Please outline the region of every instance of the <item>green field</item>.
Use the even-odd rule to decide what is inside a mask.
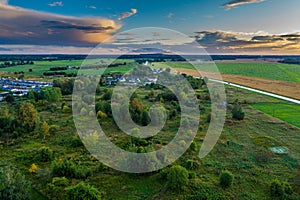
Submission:
[[[292,65],[276,63],[228,63],[216,62],[219,70],[222,74],[230,74],[246,76],[262,78],[273,80],[277,80],[300,83],[300,65]],[[34,65],[26,65],[3,68],[0,69],[0,72],[7,72],[11,73],[23,71],[26,75],[33,76],[41,76],[44,72],[48,71],[52,67],[74,66],[81,67],[83,60],[62,60],[60,61],[36,61]],[[157,68],[163,67],[194,69],[194,68],[190,63],[182,62],[166,62],[162,63],[154,63],[152,67]],[[123,67],[116,67],[109,69],[107,69],[106,73],[113,72],[126,72],[135,66],[130,64]],[[211,69],[210,65],[201,65],[201,70],[206,71],[212,72],[216,72],[216,70]],[[90,70],[84,71],[84,73],[96,74],[104,72],[94,69]],[[98,60],[89,60],[84,64],[99,64]],[[112,61],[111,59],[102,59],[102,64],[106,64]],[[122,62],[133,63],[133,60],[119,60],[116,62]],[[66,73],[72,73],[77,72],[77,70],[67,70]],[[32,72],[29,72],[29,69],[32,69]]]
[[[14,73],[15,72],[20,72],[24,71],[25,75],[32,76],[42,76],[43,72],[47,72],[53,67],[59,67],[72,66],[79,67],[84,64],[85,65],[98,65],[109,64],[114,61],[111,59],[104,59],[98,60],[92,59],[90,60],[70,60],[48,61],[35,61],[35,65],[23,65],[10,67],[2,68],[1,67],[0,72]],[[116,72],[126,72],[134,67],[130,64],[125,66],[108,68],[105,72],[107,73]],[[103,69],[99,68],[101,69],[94,69],[84,70],[80,71],[84,74],[86,73],[89,74],[96,74],[103,73]],[[130,60],[117,60],[117,61],[113,63],[122,63],[124,62],[131,63],[134,61]],[[77,72],[79,70],[74,70],[69,70],[64,71],[68,74]],[[29,69],[32,69],[32,72],[29,72]]]
[[[258,103],[251,106],[255,107],[254,108],[266,113],[271,116],[279,119],[300,128],[300,105],[284,103]]]
[[[207,119],[210,113],[210,103],[206,99],[208,89],[204,86],[196,91],[199,96],[200,105],[202,109],[199,129],[194,141],[196,145],[196,150],[189,149],[183,156],[165,169],[167,170],[173,165],[178,165],[188,168],[189,176],[188,183],[183,191],[175,191],[169,190],[166,178],[163,171],[159,171],[145,174],[132,174],[120,172],[104,166],[89,153],[79,140],[71,111],[71,95],[66,95],[57,102],[31,101],[38,113],[40,120],[44,120],[50,125],[50,135],[44,137],[40,126],[31,132],[27,133],[17,129],[13,133],[21,133],[11,138],[5,133],[0,138],[0,166],[7,166],[16,169],[26,176],[31,182],[33,187],[33,199],[64,199],[66,188],[73,186],[80,182],[85,182],[95,187],[101,194],[101,199],[177,199],[181,200],[192,199],[260,199],[265,200],[274,199],[270,194],[270,182],[275,179],[290,182],[294,192],[289,199],[299,199],[300,193],[299,177],[300,145],[300,136],[299,132],[300,122],[300,106],[286,103],[283,101],[230,86],[226,86],[227,102],[231,107],[237,98],[241,104],[246,117],[241,121],[233,120],[229,108],[227,112],[226,121],[221,136],[212,151],[204,159],[199,159],[198,153],[209,125]],[[87,177],[79,177],[67,176],[68,181],[66,185],[53,185],[53,159],[59,162],[66,158],[80,166],[91,170],[93,174]],[[117,127],[111,116],[99,120],[101,127],[114,144],[129,151],[130,138]],[[149,140],[148,146],[137,144],[139,148],[156,147],[167,144],[176,134],[180,120],[180,114],[174,118],[168,119],[166,125],[158,135]],[[150,99],[151,90],[146,88],[139,88],[136,92],[144,108],[148,108],[157,102]],[[230,170],[234,175],[233,185],[228,188],[220,187],[219,176],[222,170]],[[7,109],[9,113],[8,119],[14,120],[19,107],[1,102],[0,111]],[[54,158],[47,161],[40,160],[40,149],[44,146],[49,147],[54,153]],[[81,65],[80,61],[68,61],[45,63],[43,71],[54,66]],[[96,95],[96,101],[100,106],[110,102],[102,97],[110,88],[103,86],[100,93]],[[289,151],[285,154],[277,154],[269,150],[269,147],[284,147]],[[159,103],[170,111],[178,107],[173,102],[164,101]],[[118,72],[126,71],[134,67],[130,65],[122,67],[111,68],[107,70]],[[39,169],[37,173],[30,173],[29,169],[32,164],[36,164]],[[162,89],[153,89],[155,96],[166,91]],[[100,70],[88,70],[81,72],[89,74],[98,73]],[[189,165],[190,161],[196,164],[194,168]],[[101,106],[103,112],[110,112]],[[19,66],[21,68],[30,67],[34,66]],[[274,117],[282,120],[276,120]]]
[[[273,80],[277,80],[300,83],[300,65],[294,65],[275,63],[237,63],[231,62],[233,63],[228,63],[216,62],[217,67],[222,74],[230,74],[246,76],[262,78]],[[195,69],[190,63],[180,62],[167,62],[165,63],[155,63],[154,66],[159,68],[160,67],[164,67],[168,66],[172,68],[178,68]],[[210,65],[201,65],[200,69],[204,71],[215,72],[217,70],[212,70]]]

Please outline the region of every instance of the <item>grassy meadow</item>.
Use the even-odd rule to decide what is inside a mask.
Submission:
[[[252,63],[220,62],[216,62],[219,72],[223,74],[229,74],[253,77],[284,81],[300,83],[300,65],[295,65],[275,63]],[[164,68],[168,66],[172,68],[178,68],[195,69],[190,63],[182,62],[166,62],[164,63],[154,63],[154,67],[164,67]],[[201,70],[211,72],[217,72],[211,69],[209,65],[202,64],[200,68]]]
[[[204,159],[199,159],[198,154],[209,126],[210,106],[206,85],[196,90],[201,110],[200,125],[194,141],[195,149],[190,148],[183,156],[165,169],[145,174],[132,174],[120,172],[105,166],[92,156],[83,145],[77,133],[72,114],[71,106],[72,95],[64,95],[60,101],[51,103],[46,101],[32,102],[41,120],[46,121],[50,127],[49,134],[45,137],[39,129],[15,138],[0,138],[0,166],[9,166],[23,173],[32,184],[32,197],[37,200],[56,199],[65,199],[66,188],[82,182],[88,183],[97,189],[101,195],[101,199],[118,199],[122,200],[133,199],[139,200],[146,199],[160,199],[164,200],[175,199],[182,200],[195,199],[220,200],[239,199],[251,200],[255,199],[264,200],[271,200],[275,198],[270,196],[270,182],[275,179],[289,182],[293,189],[293,193],[287,199],[300,199],[300,106],[286,103],[284,101],[226,85],[227,102],[229,106],[223,131],[217,143],[211,152]],[[233,63],[217,63],[221,72],[278,80],[300,82],[300,73],[298,66],[266,63],[261,64]],[[77,164],[82,171],[89,169],[92,174],[85,177],[67,177],[67,182],[60,185],[54,185],[53,166],[53,161],[62,162],[65,158]],[[39,77],[51,67],[60,67],[70,65],[80,66],[82,61],[55,61],[49,62],[43,61],[27,66],[28,65],[0,69],[1,72],[14,72],[18,70],[25,72],[26,76]],[[188,169],[189,176],[187,185],[184,190],[176,191],[169,190],[164,170],[168,170],[175,165],[179,165]],[[116,125],[111,116],[107,116],[99,120],[103,130],[113,143],[122,148],[128,150],[129,136],[123,133]],[[156,147],[167,144],[176,134],[180,120],[180,113],[173,118],[169,119],[158,135],[146,142]],[[155,96],[166,91],[162,89],[142,88],[136,91],[139,100],[144,107],[149,107],[155,103],[161,104],[170,110],[176,108],[177,103],[150,99],[151,95]],[[224,169],[233,172],[234,178],[232,186],[225,188],[220,185],[219,176]],[[231,108],[237,99],[245,114],[245,119],[240,121],[232,119]],[[100,111],[108,110],[101,107],[110,101],[103,97],[113,87],[101,86],[100,91],[95,97],[100,106]],[[53,160],[40,161],[39,150],[45,146],[53,151]],[[7,110],[12,119],[17,113],[18,106],[0,102],[0,110]],[[105,72],[125,72],[133,68],[131,64],[121,67],[110,68]],[[278,154],[271,151],[269,147],[284,147],[288,151],[284,154]],[[178,68],[189,68],[188,64],[182,63],[163,63]],[[37,173],[28,172],[33,163],[39,167]],[[92,74],[100,71],[95,69],[82,72]],[[160,67],[159,63],[154,63],[154,67]],[[28,71],[33,68],[33,72]],[[188,164],[193,162],[193,166]]]
[[[288,123],[298,127],[300,128],[300,105],[285,103],[273,103],[263,102],[265,103],[260,103],[252,105],[253,107],[254,108],[263,112],[275,118],[277,118]]]
[[[68,60],[46,61],[36,61],[35,60],[34,65],[22,65],[3,68],[0,69],[0,72],[9,73],[20,72],[24,72],[25,75],[31,77],[40,77],[42,76],[44,72],[46,72],[50,71],[50,68],[55,67],[60,67],[71,66],[80,67],[83,65],[104,65],[112,62],[114,63],[121,63],[126,62],[131,64],[129,64],[121,67],[117,67],[107,68],[104,73],[110,73],[119,72],[124,73],[130,70],[135,66],[133,65],[132,64],[133,60],[124,60],[120,59],[115,62],[113,62],[115,60],[109,59],[102,59],[98,60],[94,59],[89,59],[91,60]],[[104,69],[98,68],[100,69],[83,69],[81,72],[84,74],[96,74],[103,73]],[[71,69],[69,70],[65,70],[65,72],[69,74],[72,73],[77,73],[78,69]],[[32,69],[32,72],[29,72],[30,69]]]

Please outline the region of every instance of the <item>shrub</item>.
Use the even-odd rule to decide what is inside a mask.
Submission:
[[[285,193],[289,195],[291,195],[293,192],[293,190],[291,186],[288,182],[282,182],[282,185]]]
[[[270,185],[271,196],[275,196],[280,197],[284,195],[284,192],[283,187],[280,181],[276,179],[272,181]]]
[[[107,118],[107,116],[104,112],[100,111],[97,112],[97,117],[101,119]]]
[[[108,169],[107,166],[100,162],[98,166],[97,171],[100,171],[98,172],[104,171]]]
[[[56,161],[53,161],[52,164],[52,171],[54,176],[62,176],[73,177],[75,173],[74,170],[75,172],[75,166],[70,162],[66,159],[64,161],[60,163]]]
[[[85,178],[92,175],[92,170],[85,166],[79,165],[77,165],[72,161],[66,159],[62,162],[53,161],[52,164],[53,175],[58,176],[64,176],[72,178]]]
[[[237,101],[236,101],[231,112],[232,114],[232,118],[238,120],[243,120],[245,116],[245,114],[242,109],[241,105],[239,105]]]
[[[180,191],[184,189],[184,188],[188,183],[189,174],[187,170],[184,167],[177,165],[173,166],[168,170],[167,178],[167,182],[168,188],[174,191]]]
[[[63,177],[54,177],[52,180],[52,184],[56,186],[67,186],[69,184],[69,180],[67,178]]]
[[[92,175],[92,171],[89,167],[80,165],[79,164],[76,168],[75,173],[75,178],[80,178],[78,179],[82,178],[86,178]]]
[[[29,181],[27,181],[25,177],[18,172],[8,169],[4,168],[6,169],[0,169],[0,199],[11,200],[27,200],[31,199],[31,195],[30,189],[31,191],[31,185]]]
[[[38,157],[39,161],[44,162],[51,161],[53,158],[53,154],[52,150],[48,147],[41,147],[38,151]]]
[[[33,163],[29,169],[29,172],[32,173],[36,173],[38,170],[38,166],[34,164]]]
[[[271,196],[274,197],[284,198],[287,195],[291,195],[293,192],[293,190],[291,186],[288,182],[281,182],[277,179],[276,179],[271,182],[270,187]]]
[[[187,160],[185,164],[185,167],[190,170],[195,170],[199,168],[199,163],[192,160]]]
[[[191,180],[189,187],[190,191],[186,199],[189,200],[225,200],[229,199],[229,198],[220,192],[215,189],[214,187],[210,186],[209,186],[204,182],[203,182],[198,179]]]
[[[197,151],[198,147],[197,143],[194,141],[193,141],[190,146],[190,150],[193,151]]]
[[[189,179],[195,179],[196,177],[196,173],[194,172],[189,172]]]
[[[222,171],[219,178],[220,184],[223,187],[230,187],[232,185],[234,177],[232,173],[227,170],[223,171]]]
[[[100,200],[100,194],[98,190],[92,186],[86,184],[82,182],[80,182],[80,183],[74,186],[68,187],[66,190],[66,199],[69,200]]]

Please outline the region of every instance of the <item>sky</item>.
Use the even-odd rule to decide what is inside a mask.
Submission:
[[[122,53],[124,49],[139,52],[135,49],[145,49],[145,42],[139,41],[139,44],[133,44],[135,33],[131,29],[147,27],[159,27],[176,31],[184,34],[191,39],[175,39],[177,43],[166,38],[169,34],[151,29],[152,34],[146,34],[143,39],[155,46],[159,43],[164,43],[165,47],[176,51],[179,47],[181,51],[194,42],[210,54],[300,54],[300,13],[298,9],[300,5],[300,0],[185,0],[25,0],[0,0],[0,54],[28,53],[80,53],[87,54],[100,43],[102,53]],[[197,53],[197,46],[187,53]],[[125,30],[126,34],[122,34]]]

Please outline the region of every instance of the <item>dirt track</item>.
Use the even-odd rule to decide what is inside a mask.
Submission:
[[[243,76],[226,74],[222,74],[222,76],[223,80],[229,82],[234,83],[261,90],[288,97],[289,97],[300,100],[300,85],[299,83],[295,83],[282,81],[271,80],[259,78]],[[189,69],[176,69],[176,71],[190,75],[195,76],[201,76],[198,71]],[[206,77],[214,79],[218,79],[218,75],[217,75],[213,73],[201,72],[201,74],[206,76]]]

